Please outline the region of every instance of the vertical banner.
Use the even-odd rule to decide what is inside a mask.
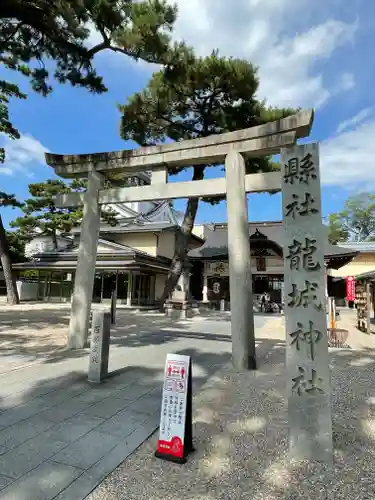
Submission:
[[[192,436],[192,385],[191,358],[188,356],[173,354],[168,354],[166,359],[164,377],[158,445],[155,456],[163,459],[182,464],[186,462],[186,458],[189,453],[193,451]]]
[[[355,287],[355,291],[357,312],[357,328],[362,331],[367,333],[371,333],[371,319],[370,317],[371,313],[370,308],[371,310],[370,284],[365,281],[356,281]]]
[[[331,412],[330,400],[331,396],[327,327],[325,308],[325,267],[324,262],[325,234],[322,222],[320,177],[319,172],[319,147],[317,143],[312,143],[282,150],[281,157],[282,179],[282,203],[284,234],[284,263],[287,383],[289,437],[290,459],[309,459],[331,463],[333,458]]]
[[[347,301],[354,301],[355,299],[355,279],[353,276],[350,276],[346,277],[346,297]]]

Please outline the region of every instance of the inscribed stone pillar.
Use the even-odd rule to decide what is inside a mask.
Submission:
[[[225,162],[227,198],[228,236],[228,248],[230,280],[231,322],[232,348],[232,363],[237,370],[256,369],[256,361],[253,306],[252,293],[252,283],[249,236],[247,195],[245,189],[245,163],[241,154],[231,151],[227,156]]]
[[[330,463],[332,459],[332,437],[330,397],[331,393],[327,330],[325,307],[325,271],[324,262],[325,234],[322,222],[319,168],[319,145],[314,143],[281,150],[284,241],[286,347],[289,441],[290,459],[309,459]]]
[[[100,225],[100,217],[101,209],[98,201],[99,189],[103,187],[104,181],[104,177],[94,170],[90,170],[88,177],[88,184],[84,199],[83,216],[78,254],[77,265],[71,310],[69,329],[68,347],[73,349],[76,348],[83,348],[86,343],[88,335],[89,318],[90,314],[95,273],[98,238]]]
[[[99,383],[103,381],[107,376],[108,372],[110,337],[111,314],[103,311],[94,311],[92,316],[91,340],[88,379],[90,382]]]

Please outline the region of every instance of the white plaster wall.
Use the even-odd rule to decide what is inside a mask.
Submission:
[[[158,300],[161,296],[163,292],[167,276],[164,274],[158,274],[156,275],[155,284],[155,299]]]
[[[33,238],[30,242],[25,245],[25,255],[30,256],[36,253],[41,253],[54,250],[53,242],[51,236],[38,236]],[[63,249],[67,247],[70,243],[70,241],[64,238],[57,237],[58,249]]]
[[[172,231],[167,231],[163,232],[160,232],[158,236],[158,240],[157,255],[164,256],[162,257],[172,258],[174,254],[175,246],[175,233]]]

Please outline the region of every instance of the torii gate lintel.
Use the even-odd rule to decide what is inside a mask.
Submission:
[[[101,205],[119,202],[142,201],[222,195],[227,197],[228,218],[231,308],[232,354],[233,364],[237,370],[256,369],[254,325],[252,302],[252,285],[248,236],[248,216],[246,192],[275,192],[281,189],[281,174],[277,172],[245,175],[245,157],[260,157],[279,153],[282,148],[295,145],[297,139],[308,136],[312,126],[314,113],[311,109],[277,121],[256,127],[209,137],[122,152],[81,155],[62,155],[46,154],[46,162],[55,169],[56,174],[66,178],[88,177],[87,192],[56,197],[56,206],[67,207],[84,203],[84,211],[69,329],[68,347],[73,348],[83,348],[87,342],[99,231]],[[226,178],[187,182],[167,183],[167,172],[176,166],[209,163],[225,163]],[[125,178],[136,171],[152,171],[152,180],[150,186],[103,190],[105,177],[113,173],[122,173]]]

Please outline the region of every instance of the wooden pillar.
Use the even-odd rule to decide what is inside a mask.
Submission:
[[[105,274],[101,273],[101,284],[100,299],[100,303],[104,302],[103,301],[104,285],[104,275]]]
[[[138,282],[139,280],[138,293],[138,304],[140,307],[141,303],[141,292],[142,286],[141,288],[142,282],[142,276],[143,275],[139,274],[139,278]]]
[[[38,269],[37,272],[37,301],[39,300],[40,296],[39,290],[40,286],[40,269]]]
[[[133,275],[132,271],[129,271],[128,276],[128,280],[127,295],[126,304],[129,308],[132,304],[132,297],[133,279]]]
[[[64,275],[63,272],[60,276],[60,302],[62,302],[63,295],[63,291],[64,281],[63,279]]]
[[[156,276],[154,273],[150,278],[150,301],[151,305],[154,305],[155,303],[155,292],[156,280]]]
[[[48,273],[46,273],[44,280],[43,295],[42,300],[45,301],[46,301],[47,294],[48,288]]]

